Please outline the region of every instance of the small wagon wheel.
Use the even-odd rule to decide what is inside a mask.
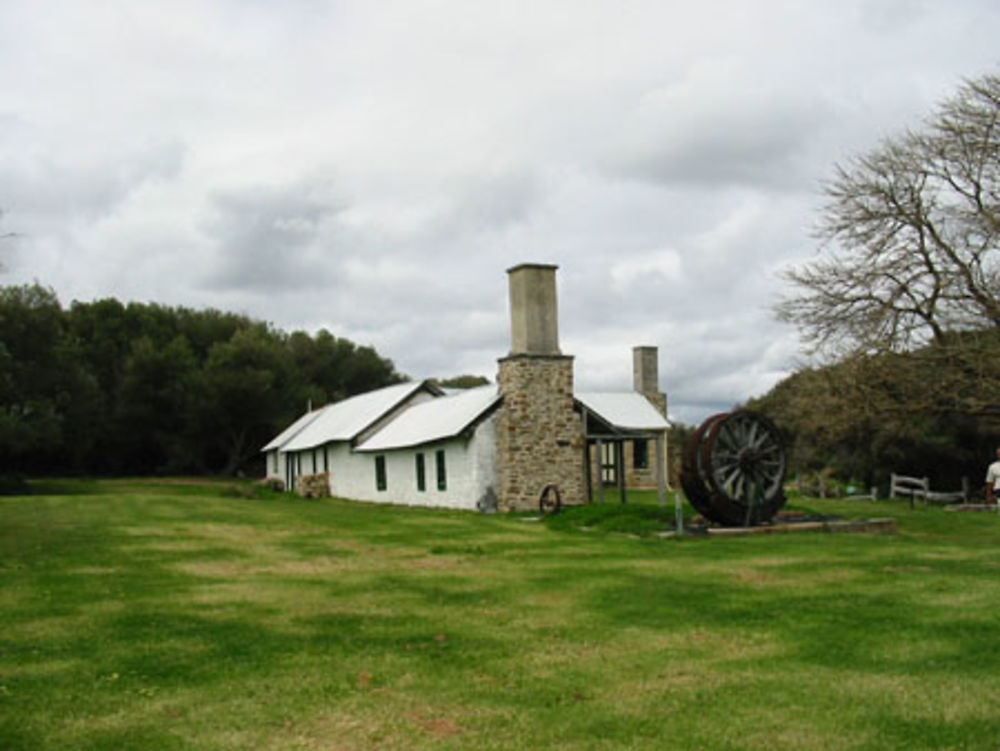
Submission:
[[[547,514],[555,514],[560,512],[562,504],[561,493],[557,485],[553,483],[549,483],[543,487],[539,497],[539,512],[544,515]]]

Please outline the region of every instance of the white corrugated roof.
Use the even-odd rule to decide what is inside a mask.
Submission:
[[[330,442],[351,440],[422,387],[423,382],[408,382],[362,394],[328,405],[320,410],[318,416],[294,435],[281,448],[284,452],[310,449]]]
[[[646,398],[637,392],[579,392],[574,395],[587,409],[615,427],[633,430],[663,430],[669,428],[669,424],[662,414],[658,412]]]
[[[414,446],[455,436],[467,427],[500,399],[496,384],[461,391],[454,395],[444,396],[410,407],[356,449],[358,451],[377,451]]]
[[[265,446],[260,450],[264,452],[275,449],[279,449],[287,442],[320,416],[324,408],[320,408],[306,413],[300,417]]]

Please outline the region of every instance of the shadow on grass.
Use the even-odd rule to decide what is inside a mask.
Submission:
[[[731,633],[735,644],[749,633],[768,634],[782,646],[781,660],[832,668],[850,666],[853,671],[909,675],[942,674],[989,676],[1000,672],[1000,651],[983,648],[994,640],[998,623],[994,614],[985,610],[978,616],[965,611],[961,620],[950,618],[948,607],[914,597],[911,587],[894,592],[891,583],[870,587],[867,593],[855,588],[841,595],[835,587],[743,587],[722,581],[684,581],[659,579],[642,575],[617,573],[614,585],[597,588],[584,603],[594,622],[613,628],[641,626],[659,630],[674,624],[694,632],[703,627],[717,634]],[[692,651],[700,651],[704,646],[692,643]],[[920,650],[906,648],[910,645],[924,645]],[[739,658],[733,659],[734,668],[742,664]],[[983,578],[995,576],[982,571]]]
[[[884,712],[879,714],[873,723],[877,729],[878,739],[884,748],[966,749],[971,748],[994,749],[1000,747],[1000,717],[988,720],[978,717],[963,720],[951,718],[916,719],[898,712]]]
[[[438,572],[431,578],[425,579],[394,575],[382,576],[373,579],[371,584],[365,585],[391,594],[393,599],[413,597],[423,605],[460,608],[502,604],[507,601],[499,587],[470,585],[470,580],[467,576],[442,574]]]
[[[26,490],[28,495],[39,496],[60,496],[93,495],[105,492],[101,482],[91,479],[53,478],[51,479],[34,479],[27,482]]]

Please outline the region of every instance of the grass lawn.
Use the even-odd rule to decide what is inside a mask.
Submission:
[[[807,534],[671,540],[603,532],[601,524],[535,523],[516,517],[373,506],[333,500],[227,498],[222,485],[105,481],[50,483],[28,497],[0,498],[0,749],[578,749],[1000,749],[1000,515],[958,514],[895,503],[809,501],[798,505],[826,513],[899,518],[898,535]]]

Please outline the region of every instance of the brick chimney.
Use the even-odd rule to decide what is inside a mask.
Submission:
[[[559,348],[555,273],[558,266],[541,264],[522,264],[508,269],[511,333],[511,349],[509,355],[499,360],[498,382],[503,399],[497,425],[499,504],[501,510],[537,508],[540,493],[547,484],[557,484],[566,505],[584,502],[584,437],[581,419],[574,409],[573,386],[573,357],[562,354]]]

